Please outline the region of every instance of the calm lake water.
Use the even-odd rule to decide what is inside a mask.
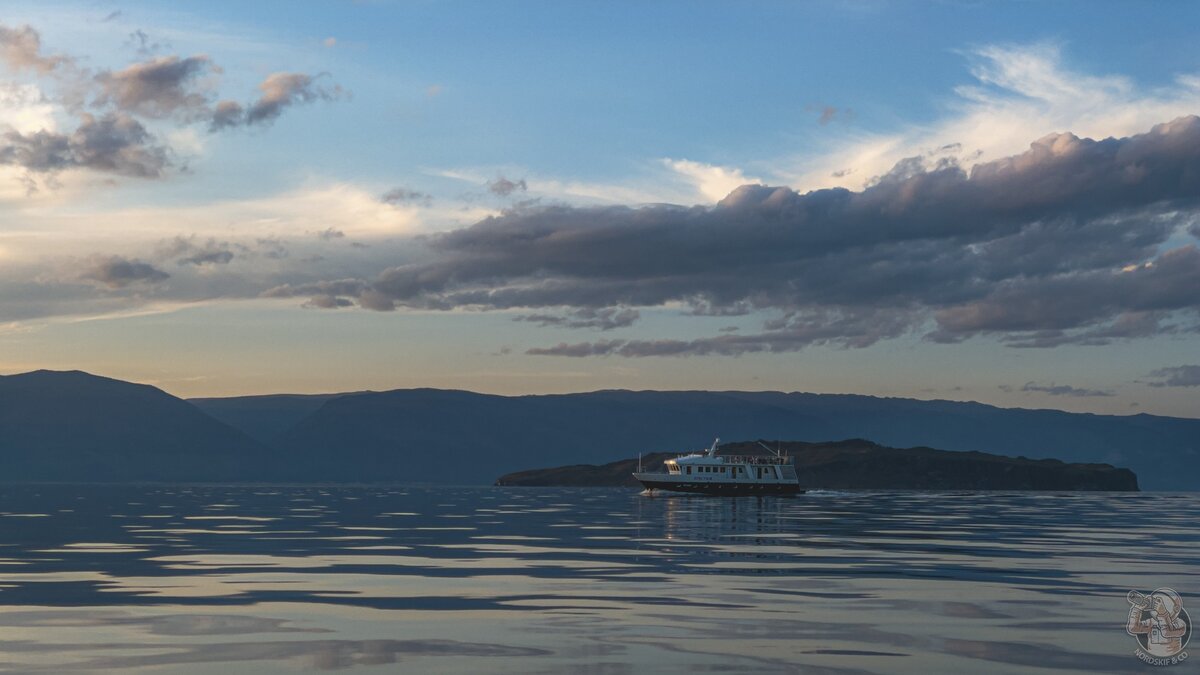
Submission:
[[[791,498],[646,497],[632,490],[426,487],[183,487],[9,486],[0,490],[0,672],[288,673],[343,669],[360,673],[420,672],[581,673],[668,672],[997,672],[1032,671],[1127,672],[1145,669],[1133,655],[1136,643],[1124,630],[1127,590],[1172,586],[1200,620],[1200,496],[1191,494],[852,493],[818,492]]]

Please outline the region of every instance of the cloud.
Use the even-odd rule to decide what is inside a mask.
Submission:
[[[317,238],[323,241],[330,241],[336,239],[343,238],[346,236],[344,232],[334,228],[330,227],[316,233]]]
[[[212,112],[210,123],[210,131],[219,131],[224,129],[236,127],[244,123],[245,110],[242,105],[234,101],[226,100],[222,100],[217,103]]]
[[[150,36],[144,30],[138,29],[129,34],[124,44],[125,47],[133,49],[137,55],[144,58],[152,56],[165,49],[169,48],[169,45],[151,40]]]
[[[1111,391],[1089,389],[1079,388],[1067,385],[1058,385],[1054,383],[1047,385],[1039,385],[1034,382],[1027,382],[1020,390],[1024,392],[1034,392],[1045,393],[1054,396],[1083,397],[1110,397],[1114,395]]]
[[[43,74],[49,73],[63,65],[74,62],[69,57],[58,55],[43,55],[41,49],[41,37],[38,31],[28,25],[12,29],[0,23],[0,59],[13,71],[31,70]]]
[[[413,203],[419,203],[425,206],[431,205],[432,198],[429,194],[401,187],[396,187],[384,193],[380,198],[382,202],[390,204]]]
[[[340,85],[326,86],[320,82],[324,74],[314,76],[302,73],[278,72],[268,75],[259,85],[260,97],[246,107],[232,100],[220,100],[214,109],[210,122],[210,130],[215,131],[237,126],[270,125],[289,107],[323,100],[328,101],[336,100],[344,96],[345,92]]]
[[[873,133],[855,126],[827,125],[827,130],[802,157],[776,159],[773,179],[807,190],[839,186],[859,190],[870,177],[881,175],[903,158],[920,155],[933,148],[959,143],[961,148],[950,154],[967,170],[976,163],[986,162],[1021,152],[1031,138],[1064,130],[1092,138],[1131,136],[1159,121],[1196,113],[1200,108],[1200,78],[1185,74],[1163,88],[1142,89],[1123,76],[1077,72],[1067,66],[1059,46],[1052,43],[991,45],[964,52],[973,81],[958,87],[945,98],[944,112],[940,120]]]
[[[83,112],[80,116],[80,124],[71,135],[44,130],[31,133],[22,133],[15,130],[0,133],[0,164],[18,166],[33,172],[53,172],[74,168],[84,168],[106,173],[143,178],[159,178],[170,164],[166,148],[160,145],[139,121],[125,113],[111,113],[98,117]]]
[[[233,101],[212,102],[219,67],[203,54],[189,56],[163,55],[116,70],[102,70],[95,75],[81,67],[73,56],[43,54],[40,33],[29,25],[13,28],[0,24],[0,59],[14,71],[31,71],[41,78],[37,85],[24,85],[37,91],[38,101],[33,105],[16,83],[0,86],[0,103],[6,103],[0,126],[0,165],[19,169],[9,174],[23,185],[26,198],[36,194],[43,185],[57,191],[62,184],[57,174],[73,169],[134,178],[160,178],[174,167],[172,143],[184,148],[199,145],[191,125],[205,123],[212,132],[234,126],[271,124],[288,106],[343,96],[339,85],[322,82],[323,77],[299,73],[273,73],[259,84],[260,97],[246,108]],[[163,47],[140,30],[132,32],[129,44],[145,57]],[[143,122],[155,119],[154,128],[167,142],[155,136]],[[62,129],[62,120],[76,119],[74,130]],[[159,120],[174,120],[174,127],[167,127]]]
[[[527,182],[523,179],[513,181],[508,179],[503,176],[499,176],[498,178],[487,183],[487,187],[488,191],[497,196],[506,197],[511,195],[517,191],[527,191]]]
[[[288,298],[302,296],[309,297],[304,306],[312,308],[330,309],[354,306],[353,298],[358,300],[358,304],[366,308],[373,308],[383,311],[394,309],[394,305],[373,307],[371,291],[367,284],[358,279],[343,279],[332,281],[323,281],[294,284],[284,284],[268,289],[260,294],[263,298]]]
[[[301,306],[306,308],[327,309],[335,309],[353,307],[354,303],[349,299],[332,295],[315,295]]]
[[[1149,377],[1160,378],[1160,381],[1148,383],[1154,387],[1200,387],[1200,365],[1184,365],[1180,366],[1161,368],[1149,373]]]
[[[556,346],[545,348],[533,348],[526,350],[526,354],[532,355],[573,357],[577,358],[593,356],[606,356],[618,351],[628,342],[623,340],[605,340],[601,341],[570,344],[566,343],[560,343]]]
[[[849,108],[840,109],[834,106],[828,105],[809,105],[805,107],[806,111],[818,113],[817,123],[821,126],[825,126],[834,121],[845,121],[853,118],[853,111]]]
[[[345,94],[339,85],[323,83],[324,74],[273,73],[259,85],[260,97],[247,107],[226,99],[213,104],[215,79],[209,78],[223,71],[205,55],[157,57],[116,70],[101,70],[97,75],[78,67],[75,57],[42,54],[40,33],[28,25],[13,29],[0,24],[0,58],[12,71],[32,71],[43,78],[49,89],[38,88],[39,95],[52,106],[37,128],[30,128],[25,119],[20,125],[0,126],[0,164],[19,167],[29,173],[18,178],[27,184],[27,193],[37,192],[37,182],[28,174],[51,174],[68,169],[84,169],[116,175],[146,178],[159,178],[171,164],[171,148],[149,133],[142,120],[174,119],[175,129],[157,129],[169,139],[195,139],[189,125],[205,122],[212,131],[245,125],[267,125],[289,107],[318,100],[332,100]],[[146,34],[139,30],[131,34],[128,44],[145,57],[163,46],[149,43]],[[74,132],[59,131],[61,119],[71,117],[79,120]],[[14,98],[7,91],[1,98]]]
[[[724,197],[739,186],[750,184],[762,184],[760,179],[746,176],[740,169],[719,166],[687,160],[663,159],[663,164],[695,185],[701,196],[710,201],[716,201]]]
[[[814,314],[790,319],[767,332],[758,334],[738,335],[722,330],[720,335],[687,340],[659,339],[606,340],[589,343],[561,343],[551,348],[531,348],[525,352],[530,355],[580,357],[614,355],[624,357],[701,356],[710,355],[735,356],[750,353],[777,353],[797,351],[809,346],[820,344],[837,344],[853,347],[866,347],[883,339],[897,337],[909,327],[906,318],[897,312],[855,312],[821,311]]]
[[[174,259],[178,265],[204,266],[209,265],[225,265],[230,263],[235,256],[228,242],[220,242],[211,238],[202,245],[197,245],[193,238],[176,237],[160,247],[158,253],[161,258]]]
[[[516,316],[513,321],[536,323],[542,327],[553,326],[576,329],[581,328],[592,328],[605,331],[632,326],[640,317],[640,313],[636,310],[628,308],[614,308],[601,309],[587,308],[579,309],[564,315],[540,313]]]
[[[556,352],[636,356],[795,350],[819,342],[855,348],[929,328],[928,338],[948,343],[986,334],[1023,346],[1092,343],[1158,334],[1195,320],[1200,303],[1200,251],[1193,242],[1162,250],[1169,240],[1195,219],[1200,200],[1200,117],[1184,117],[1129,137],[1092,140],[1065,133],[1040,138],[1021,154],[975,165],[968,173],[952,159],[934,154],[906,159],[861,191],[830,189],[801,194],[786,187],[741,186],[713,207],[660,205],[579,207],[554,205],[514,208],[465,228],[424,238],[429,254],[421,261],[394,266],[374,278],[357,280],[375,308],[478,309],[571,307],[577,309],[679,305],[712,313],[773,310],[782,314],[762,332],[687,340],[607,341],[599,346],[564,345]]]
[[[208,96],[192,88],[198,77],[218,70],[207,56],[199,55],[181,59],[177,56],[164,56],[146,62],[134,64],[116,72],[104,72],[96,77],[100,92],[97,102],[101,105],[111,103],[121,110],[146,117],[159,118],[182,112],[193,115],[206,113],[208,102]]]
[[[102,256],[91,259],[87,268],[78,277],[83,280],[96,282],[110,289],[118,289],[137,284],[154,284],[165,280],[171,276],[149,263],[134,259],[129,259],[119,256]]]

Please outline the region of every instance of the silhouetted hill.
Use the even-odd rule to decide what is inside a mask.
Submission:
[[[372,476],[377,480],[486,483],[517,468],[552,464],[601,463],[640,452],[676,452],[708,446],[714,436],[737,439],[768,437],[801,439],[812,442],[862,437],[892,447],[931,447],[1073,462],[1106,463],[1135,470],[1144,489],[1200,490],[1200,420],[1139,415],[1126,417],[1070,413],[1048,410],[1005,409],[981,404],[861,396],[766,392],[655,392],[605,391],[577,394],[505,397],[447,390],[415,389],[334,397],[275,441],[292,457],[291,470],[301,473],[316,471],[339,477]]]
[[[318,409],[327,401],[347,394],[327,394],[307,395],[278,394],[222,398],[195,398],[186,400],[212,417],[247,434],[260,442],[269,443]]]
[[[1065,463],[1051,459],[1035,460],[975,452],[958,452],[921,448],[888,448],[860,439],[826,443],[762,441],[791,457],[804,488],[863,489],[989,490],[1089,490],[1134,491],[1138,489],[1137,478],[1131,471],[1104,464]],[[632,476],[640,460],[632,458],[601,465],[576,465],[521,471],[501,476],[495,484],[510,486],[639,486]],[[756,441],[720,445],[718,454],[763,454]],[[644,471],[663,471],[663,462],[677,453],[654,453],[640,458]]]
[[[239,431],[214,420],[190,404],[151,386],[134,384],[75,371],[64,372],[42,371],[0,377],[0,481],[171,481],[250,480],[266,476],[271,451]]]

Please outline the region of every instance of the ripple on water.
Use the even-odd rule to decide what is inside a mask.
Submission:
[[[1200,593],[1200,497],[1175,494],[871,493],[817,490],[797,498],[642,497],[628,490],[385,487],[137,487],[39,486],[0,493],[0,663],[13,670],[35,672],[191,672],[222,666],[237,672],[286,672],[292,665],[391,673],[396,667],[429,672],[560,672],[595,663],[598,672],[728,670],[737,672],[852,671],[1007,672],[1039,666],[1082,673],[1132,670],[1132,639],[1123,632],[1126,590],[1172,586],[1189,599]]]

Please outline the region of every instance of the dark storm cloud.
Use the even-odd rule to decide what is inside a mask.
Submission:
[[[1182,366],[1162,368],[1149,373],[1150,377],[1159,378],[1159,381],[1149,383],[1154,387],[1200,387],[1200,365],[1182,365]]]
[[[78,277],[82,280],[96,282],[112,289],[122,288],[135,284],[152,284],[166,280],[170,276],[149,263],[134,259],[129,259],[119,256],[108,256],[106,257],[96,257],[90,260],[87,267]]]
[[[968,173],[951,161],[930,156],[907,159],[863,190],[828,189],[801,194],[784,187],[741,186],[715,206],[576,207],[556,205],[513,208],[469,227],[424,239],[429,254],[421,261],[393,267],[372,279],[357,280],[375,308],[542,308],[563,311],[676,304],[707,315],[772,309],[782,316],[756,335],[722,335],[691,340],[607,341],[590,345],[563,345],[533,353],[648,355],[796,350],[817,342],[855,347],[917,331],[944,343],[990,334],[1017,346],[1089,345],[1187,328],[1200,304],[1200,251],[1190,243],[1162,252],[1168,239],[1195,221],[1200,200],[1200,117],[1184,117],[1129,138],[1093,140],[1060,133],[1040,139],[1020,155],[977,165]]]
[[[161,118],[181,112],[200,116],[207,112],[208,96],[194,89],[196,78],[218,70],[208,57],[199,55],[181,59],[177,56],[164,56],[146,62],[134,64],[122,70],[102,73],[95,78],[100,89],[97,101],[100,105],[113,104],[117,109],[147,117]]]
[[[43,55],[41,48],[41,38],[39,32],[28,25],[12,29],[0,23],[0,57],[10,69],[15,71],[30,70],[43,74],[48,73],[67,63],[71,63],[73,59],[60,55]]]
[[[527,182],[523,179],[513,181],[501,175],[495,180],[487,182],[487,190],[496,196],[506,197],[511,195],[515,192],[519,191],[523,192],[527,190]]]
[[[158,144],[141,123],[125,113],[111,113],[98,117],[85,113],[80,116],[80,125],[69,135],[43,130],[27,134],[12,130],[0,134],[0,164],[19,166],[33,172],[47,173],[72,168],[83,168],[120,175],[145,178],[158,178],[170,164],[166,148]]]
[[[597,309],[591,308],[583,308],[567,314],[549,314],[541,313],[515,316],[514,321],[531,322],[544,327],[553,326],[572,328],[592,328],[604,331],[631,326],[640,318],[640,313],[636,309],[614,307]]]
[[[1082,397],[1110,397],[1115,395],[1109,391],[1079,388],[1068,385],[1060,385],[1053,383],[1046,385],[1040,385],[1034,382],[1027,382],[1020,390],[1024,392],[1030,392],[1043,393],[1055,396]]]

